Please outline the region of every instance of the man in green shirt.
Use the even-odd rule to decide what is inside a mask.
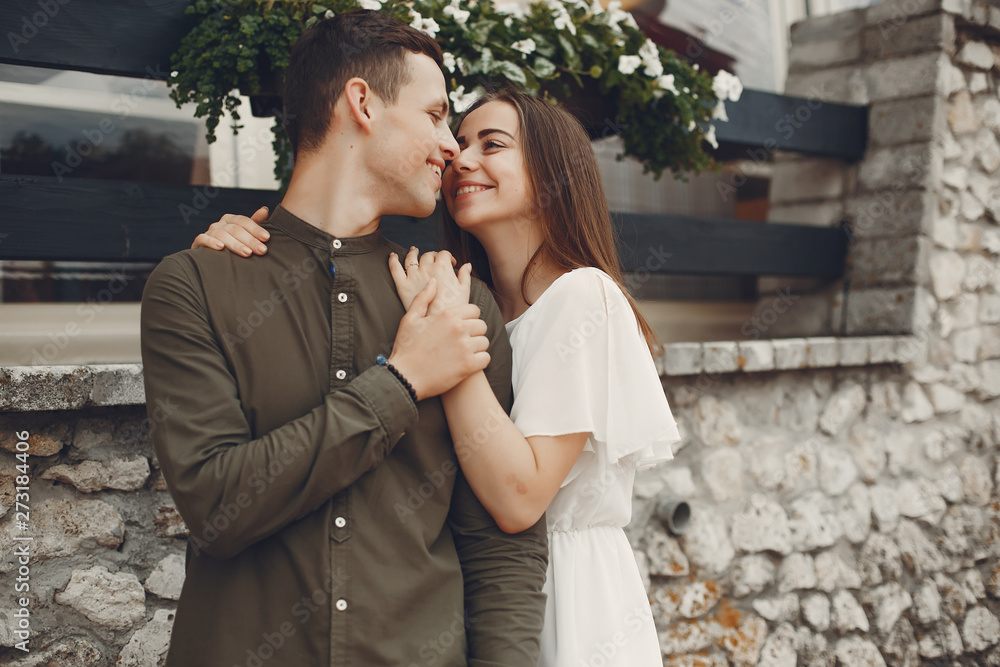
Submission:
[[[474,281],[470,305],[428,313],[432,285],[405,314],[388,271],[388,255],[403,250],[383,237],[378,226],[382,214],[426,216],[433,210],[441,171],[459,150],[445,122],[448,109],[440,49],[432,39],[377,12],[361,11],[322,21],[306,32],[294,48],[285,83],[286,124],[297,156],[289,191],[266,225],[271,237],[267,255],[248,259],[203,248],[166,257],[151,275],[142,300],[142,350],[154,448],[170,491],[190,531],[186,579],[179,603],[167,663],[170,667],[283,665],[532,667],[537,663],[547,552],[544,521],[520,535],[504,534],[477,500],[460,471],[438,395],[484,367],[502,406],[510,405],[510,351],[499,312],[484,284]]]

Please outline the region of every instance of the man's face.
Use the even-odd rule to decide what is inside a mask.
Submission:
[[[458,146],[447,124],[449,106],[443,74],[435,62],[424,54],[407,53],[406,60],[411,80],[401,87],[395,105],[380,104],[380,113],[372,128],[372,145],[371,162],[383,193],[383,213],[424,217],[432,214],[441,184],[441,175],[446,163],[458,155]]]

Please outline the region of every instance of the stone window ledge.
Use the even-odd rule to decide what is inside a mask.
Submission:
[[[917,357],[924,341],[916,336],[874,336],[870,337],[817,337],[743,341],[669,343],[656,361],[661,376],[668,377],[686,375],[744,373],[839,367],[857,367],[877,364],[906,363]],[[0,412],[21,412],[51,410],[71,410],[97,406],[143,405],[145,398],[141,364],[104,364],[100,365],[33,366],[0,367]]]
[[[115,364],[109,365],[19,366],[0,368],[0,412],[21,412],[51,410],[70,410],[96,406],[142,405],[145,401],[142,368],[141,364]]]
[[[660,375],[666,377],[705,374],[747,373],[819,368],[855,367],[879,364],[904,363],[915,360],[924,343],[918,336],[894,336],[846,337],[811,337],[746,341],[686,342],[667,344],[656,362]]]

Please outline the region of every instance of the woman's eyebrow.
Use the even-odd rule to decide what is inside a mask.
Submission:
[[[482,130],[478,133],[478,138],[482,139],[488,135],[494,133],[501,133],[507,135],[512,139],[516,139],[512,134],[504,130],[495,128],[490,128]]]
[[[509,137],[513,140],[517,139],[510,133],[504,130],[496,128],[487,128],[479,131],[477,135],[479,139],[481,139],[493,133],[500,133]],[[458,144],[463,146],[466,142],[464,135],[456,138]]]

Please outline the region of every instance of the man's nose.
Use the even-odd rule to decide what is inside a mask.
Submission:
[[[459,155],[460,149],[454,136],[449,130],[445,130],[440,133],[440,148],[446,161],[452,161]]]

